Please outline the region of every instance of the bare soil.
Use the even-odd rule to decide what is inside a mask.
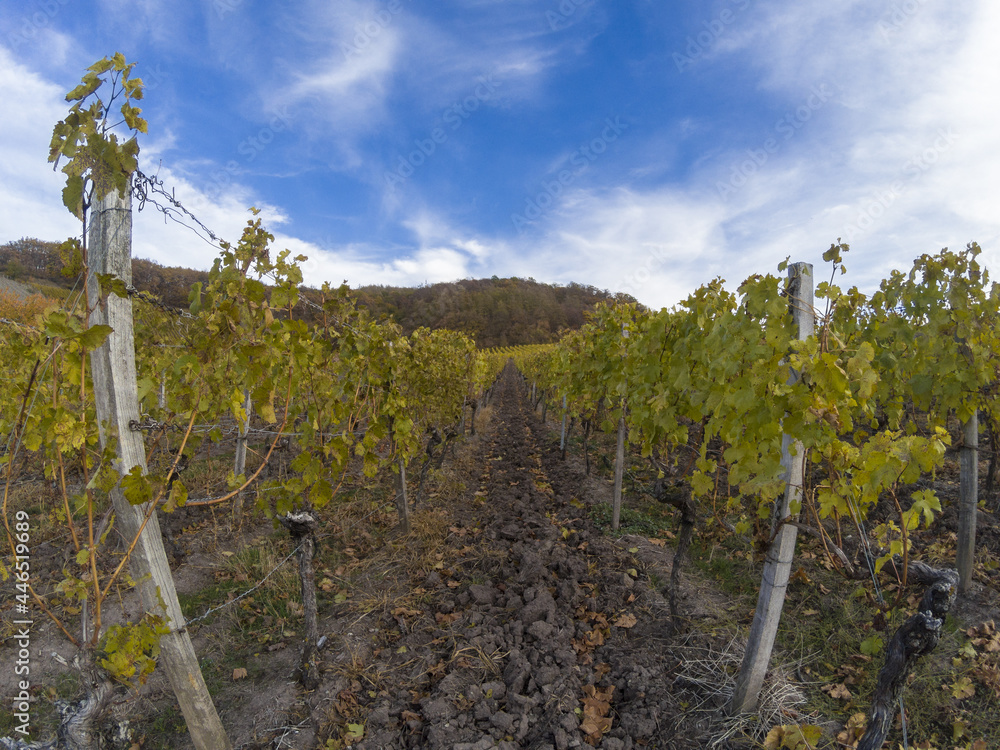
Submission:
[[[489,421],[479,435],[464,442],[448,470],[456,493],[441,493],[415,509],[413,533],[361,538],[350,555],[365,559],[346,602],[320,591],[321,687],[304,693],[296,682],[297,642],[291,625],[283,638],[264,638],[274,624],[262,618],[259,647],[246,651],[247,626],[236,644],[232,618],[224,614],[190,628],[204,668],[225,676],[210,686],[234,745],[244,750],[272,748],[387,750],[419,748],[459,750],[516,749],[742,748],[751,746],[721,709],[741,649],[731,599],[686,565],[679,599],[684,621],[675,629],[665,600],[673,550],[663,539],[607,535],[590,520],[593,504],[611,500],[608,482],[583,475],[582,460],[563,460],[545,424],[527,407],[520,376],[508,369],[498,385]],[[165,525],[178,544],[175,574],[179,594],[196,594],[217,580],[231,551],[275,538],[267,524],[222,533],[190,529],[195,515],[179,510]],[[163,678],[156,673],[138,695],[122,696],[115,717],[130,723],[133,747],[192,747],[179,717],[164,720],[177,706]],[[69,658],[71,650],[52,625],[41,624],[33,636],[38,686],[52,685],[71,670],[50,656],[54,650]],[[794,677],[776,668],[767,685],[773,709],[787,723],[817,719],[798,715],[802,688]],[[982,589],[966,606],[969,617],[981,621],[997,603],[994,589]],[[0,690],[5,696],[14,688],[6,669],[0,676]],[[984,544],[998,545],[997,531],[984,529]],[[229,677],[232,666],[248,668],[245,678]],[[44,551],[57,567],[60,552],[53,546]],[[10,664],[10,649],[3,649],[0,663]]]

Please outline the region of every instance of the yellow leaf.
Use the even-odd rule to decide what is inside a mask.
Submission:
[[[957,699],[961,700],[972,697],[975,693],[975,688],[969,677],[964,677],[952,683],[952,695]]]

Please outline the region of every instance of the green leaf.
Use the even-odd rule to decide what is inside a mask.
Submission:
[[[70,175],[62,192],[63,203],[78,219],[83,220],[83,201],[84,181],[82,177],[78,175]]]
[[[714,482],[712,477],[700,472],[696,472],[692,475],[691,482],[692,491],[695,495],[700,497],[708,495],[714,488]]]
[[[142,468],[138,465],[132,467],[128,474],[122,477],[121,484],[124,495],[126,499],[132,505],[139,505],[148,502],[152,499],[152,487],[148,479],[142,472]]]
[[[39,450],[43,442],[43,433],[32,431],[24,435],[23,442],[27,450],[34,452]]]
[[[344,736],[345,740],[355,741],[363,739],[365,734],[365,724],[347,724],[347,730]]]
[[[321,479],[313,485],[309,496],[313,506],[319,509],[324,507],[333,499],[333,486],[325,479]]]
[[[172,483],[168,500],[164,508],[164,512],[170,512],[179,507],[184,507],[188,499],[188,492],[183,482],[176,478]]]
[[[866,655],[873,656],[879,654],[882,650],[884,646],[884,642],[880,634],[874,633],[860,643],[860,649],[861,653]]]
[[[79,340],[82,346],[88,350],[92,351],[100,347],[114,331],[112,327],[105,325],[93,325],[80,335]]]

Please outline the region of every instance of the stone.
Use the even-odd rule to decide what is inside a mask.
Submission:
[[[499,711],[492,716],[490,720],[491,724],[506,734],[512,734],[516,725],[515,718],[510,714],[503,711]]]
[[[496,590],[492,587],[479,584],[474,584],[469,587],[468,592],[471,597],[472,601],[479,605],[492,605],[496,597]]]
[[[541,589],[532,601],[526,604],[522,609],[520,613],[520,619],[527,625],[550,617],[554,617],[556,606],[555,601],[547,589]]]
[[[552,634],[554,627],[544,620],[540,620],[535,622],[534,622],[527,628],[527,632],[539,640],[545,640]]]
[[[446,721],[457,716],[458,712],[455,706],[448,700],[444,698],[439,698],[432,700],[423,702],[421,706],[423,715],[426,720],[434,722]]]

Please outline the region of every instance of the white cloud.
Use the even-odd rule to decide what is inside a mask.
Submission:
[[[345,281],[352,287],[368,285],[415,286],[426,283],[447,282],[469,277],[470,255],[449,247],[426,248],[390,260],[378,260],[381,254],[378,248],[359,246],[350,246],[334,249],[322,249],[310,243],[277,234],[275,244],[278,249],[289,248],[295,255],[300,253],[309,257],[302,265],[305,285],[317,287],[328,281],[334,287]]]
[[[0,132],[4,133],[5,146],[0,151],[0,241],[16,240],[24,235],[44,239],[64,238],[81,232],[79,222],[63,207],[61,193],[66,178],[63,173],[45,167],[52,128],[69,111],[59,87],[45,80],[15,60],[7,48],[0,46],[0,98],[8,104],[0,109]]]
[[[721,150],[702,162],[686,187],[690,192],[726,185],[719,226],[725,231],[722,252],[739,268],[748,256],[755,259],[757,272],[768,272],[785,256],[821,264],[821,251],[840,236],[851,243],[846,281],[870,290],[893,268],[907,270],[915,257],[947,247],[958,249],[974,238],[984,245],[986,262],[1000,260],[1000,217],[996,212],[1000,191],[994,176],[1000,171],[1000,132],[993,126],[1000,114],[1000,75],[995,40],[1000,32],[1000,7],[984,0],[958,5],[942,5],[924,0],[873,7],[855,0],[842,3],[766,3],[744,13],[719,40],[708,63],[723,68],[752,65],[764,95],[786,102],[774,105],[785,121],[803,106],[817,86],[827,86],[835,93],[799,123],[787,139],[773,128],[776,150],[756,166],[745,147]],[[750,148],[760,155],[764,139]]]
[[[647,305],[657,307],[671,304],[718,275],[729,276],[748,263],[727,258],[720,225],[725,216],[721,203],[708,196],[697,198],[674,189],[640,192],[625,188],[606,191],[579,190],[568,194],[558,207],[542,219],[545,227],[539,238],[524,238],[520,253],[506,264],[515,266],[515,274],[557,283],[577,282],[631,294]]]

